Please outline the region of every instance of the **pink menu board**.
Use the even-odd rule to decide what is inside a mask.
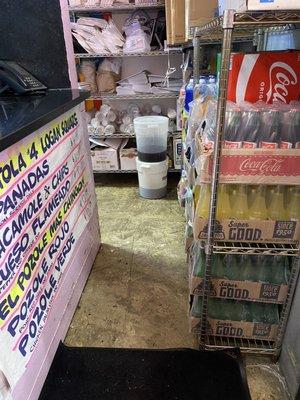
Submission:
[[[59,342],[64,336],[90,269],[99,247],[100,239],[97,208],[86,133],[81,117],[79,105],[0,154],[0,399],[12,399],[16,400],[37,399]]]

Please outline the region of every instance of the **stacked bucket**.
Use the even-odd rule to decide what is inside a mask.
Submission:
[[[140,196],[149,199],[156,199],[164,197],[167,192],[167,179],[168,167],[167,150],[168,128],[169,121],[167,117],[159,116],[146,116],[144,117],[138,117],[134,119],[134,126],[136,137],[138,155],[137,164]]]

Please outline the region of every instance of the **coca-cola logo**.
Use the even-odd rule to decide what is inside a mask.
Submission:
[[[267,98],[267,102],[279,101],[286,103],[286,98],[288,95],[288,86],[297,84],[297,75],[291,66],[283,62],[274,62],[270,68],[269,75],[269,83],[270,89],[266,94]]]
[[[274,158],[269,158],[266,160],[262,160],[260,161],[249,158],[243,161],[240,165],[240,171],[242,172],[249,173],[278,173],[281,171],[282,167],[283,160],[279,160]]]

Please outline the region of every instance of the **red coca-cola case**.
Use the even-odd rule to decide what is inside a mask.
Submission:
[[[287,103],[293,100],[299,100],[300,96],[300,51],[284,51],[282,52],[263,52],[250,54],[240,53],[232,54],[228,86],[228,100],[238,103],[245,101],[254,103],[258,101],[263,101],[271,104],[276,101]]]

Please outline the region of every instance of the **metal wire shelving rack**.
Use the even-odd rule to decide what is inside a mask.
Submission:
[[[168,56],[170,54],[181,54],[181,50],[175,49],[171,49],[169,50],[154,50],[147,52],[139,52],[125,53],[121,52],[115,53],[103,53],[95,54],[81,53],[77,53],[76,52],[75,57],[81,59],[91,59],[96,58],[113,57],[118,58],[118,57],[122,58],[133,57],[164,56]]]
[[[71,18],[75,21],[77,16],[83,14],[98,12],[125,13],[130,13],[141,9],[147,11],[165,9],[165,2],[160,0],[155,3],[140,2],[142,4],[115,4],[111,6],[101,6],[99,0],[99,5],[91,6],[84,5],[80,6],[69,6],[69,11]],[[173,91],[161,89],[156,93],[137,93],[125,95],[113,93],[96,93],[90,96],[90,100],[100,100],[106,102],[128,100],[149,100],[172,99],[176,100],[178,97],[178,93]],[[154,57],[179,55],[183,53],[177,46],[176,48],[172,48],[152,50],[148,52],[122,53],[124,52],[92,54],[84,53],[79,53],[75,54],[75,58],[79,59],[90,59],[110,57],[118,57],[127,59],[133,57]],[[135,139],[135,135],[123,134],[119,132],[112,135],[97,135],[96,139],[115,138],[128,138]],[[136,173],[135,170],[113,170],[109,171],[94,171],[95,174],[101,173]],[[177,172],[180,170],[173,169],[169,169],[169,172]],[[169,138],[179,135],[178,134],[169,134]]]
[[[219,242],[214,240],[214,233],[215,229],[220,163],[222,148],[222,140],[224,129],[228,76],[232,43],[236,41],[249,40],[259,33],[263,38],[263,30],[267,28],[280,29],[289,29],[295,24],[300,23],[300,11],[283,11],[251,12],[237,13],[233,10],[225,10],[224,15],[211,21],[205,25],[194,29],[194,77],[198,79],[202,45],[222,43],[221,65],[217,111],[216,137],[214,149],[211,196],[208,224],[208,235],[204,244],[206,256],[203,293],[201,322],[199,333],[200,347],[206,349],[221,349],[238,345],[244,353],[268,354],[276,357],[279,355],[299,274],[300,261],[299,243],[290,244],[248,243]],[[211,336],[207,333],[208,311],[208,303],[210,295],[210,290],[212,263],[212,257],[214,253],[251,254],[279,254],[293,257],[292,267],[288,293],[281,310],[280,321],[277,337],[274,341],[240,339],[218,336]]]
[[[79,6],[69,7],[69,11],[72,12],[80,12],[84,13],[89,12],[130,12],[134,11],[138,9],[143,9],[147,10],[156,9],[160,9],[165,7],[165,3],[161,1],[156,2],[158,3],[151,4],[144,2],[146,3],[136,4],[126,4],[128,5],[117,4],[110,6],[101,6],[99,3],[99,6]]]
[[[99,99],[109,101],[120,100],[124,100],[153,99],[170,99],[174,98],[174,99],[178,97],[178,94],[174,92],[170,92],[166,91],[165,93],[146,93],[125,95],[117,94],[107,94],[103,93],[98,95],[96,94],[91,96],[92,99]]]

